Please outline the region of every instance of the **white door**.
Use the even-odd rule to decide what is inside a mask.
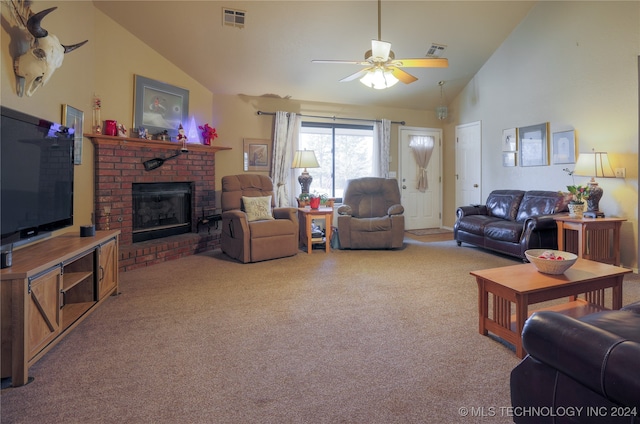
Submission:
[[[441,173],[441,150],[442,130],[410,127],[401,127],[399,131],[400,173],[401,202],[405,210],[405,229],[440,228],[442,223],[441,214],[441,186],[442,182]],[[418,191],[418,167],[414,158],[412,150],[409,145],[413,136],[422,136],[433,137],[434,145],[430,159],[426,169],[428,187],[425,192]]]
[[[455,135],[456,139],[455,152],[456,176],[456,207],[465,205],[478,204],[482,204],[481,193],[481,121],[472,123],[456,126]]]

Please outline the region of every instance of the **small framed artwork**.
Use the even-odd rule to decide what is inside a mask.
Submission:
[[[545,123],[536,125],[518,128],[518,141],[520,152],[520,166],[526,167],[531,166],[545,166],[549,164],[549,150],[548,146],[549,142],[548,137],[549,126],[548,123]]]
[[[244,171],[269,171],[270,163],[270,145],[271,141],[267,139],[244,139],[243,165]]]
[[[178,134],[178,129],[181,124],[187,124],[189,103],[189,91],[169,84],[153,80],[139,75],[135,75],[134,121],[134,129],[144,128],[150,134],[156,135],[166,130],[172,138]]]
[[[516,165],[516,152],[504,152],[502,153],[503,157],[503,167],[515,167]]]
[[[553,164],[572,164],[576,162],[576,139],[574,129],[569,131],[566,131],[553,133]]]
[[[78,165],[82,164],[82,150],[83,136],[84,114],[83,112],[73,107],[63,103],[62,108],[62,125],[69,128],[69,132],[73,135],[74,143],[74,164]]]
[[[502,152],[513,152],[517,151],[517,128],[511,128],[503,130],[502,139]]]

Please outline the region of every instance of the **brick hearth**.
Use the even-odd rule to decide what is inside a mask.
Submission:
[[[87,135],[93,142],[95,149],[95,219],[97,229],[117,229],[121,230],[120,243],[120,271],[122,272],[218,248],[220,244],[220,232],[202,228],[198,231],[197,221],[200,216],[211,213],[216,209],[215,198],[215,155],[217,151],[231,149],[226,147],[195,145],[187,145],[189,151],[167,161],[162,166],[149,172],[144,169],[143,162],[156,157],[167,157],[179,150],[181,146],[176,143],[97,135]],[[188,182],[192,184],[192,229],[190,233],[136,243],[132,243],[132,186],[133,182],[138,183],[167,182]]]

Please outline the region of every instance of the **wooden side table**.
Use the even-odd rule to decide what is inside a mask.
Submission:
[[[332,228],[333,212],[333,208],[323,207],[318,209],[304,208],[298,208],[298,214],[300,225],[300,244],[306,246],[308,255],[312,253],[312,247],[313,243],[311,226],[313,218],[318,218],[325,219],[325,250],[328,254],[330,251],[330,243]]]
[[[557,224],[558,236],[558,249],[570,252],[576,254],[582,258],[618,266],[620,265],[620,232],[621,224],[627,219],[621,218],[572,218],[568,216],[553,217]]]

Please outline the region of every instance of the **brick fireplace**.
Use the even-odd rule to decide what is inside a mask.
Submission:
[[[163,165],[155,169],[149,170],[145,169],[144,162],[155,158],[167,158],[180,151],[180,144],[165,141],[147,140],[97,135],[90,135],[95,151],[95,199],[94,206],[96,229],[117,229],[121,230],[120,243],[120,271],[126,271],[218,248],[220,244],[220,233],[206,228],[200,228],[197,221],[200,217],[212,214],[216,210],[215,181],[215,155],[217,151],[231,149],[226,147],[196,145],[187,145],[188,151],[165,161]],[[134,183],[185,183],[191,186],[190,229],[187,233],[133,243],[133,215],[134,211],[132,190]]]

